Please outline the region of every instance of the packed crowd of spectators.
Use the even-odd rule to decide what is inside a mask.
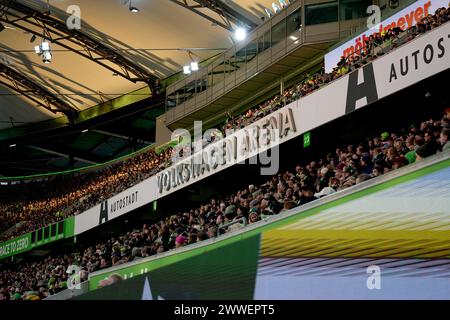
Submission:
[[[294,170],[276,174],[260,185],[251,184],[220,199],[211,199],[198,207],[189,209],[152,224],[145,224],[140,230],[134,230],[78,251],[56,257],[48,257],[40,262],[24,263],[14,270],[0,270],[0,299],[41,299],[65,289],[69,275],[65,272],[70,264],[77,264],[81,269],[81,281],[87,280],[88,274],[95,271],[122,264],[215,237],[219,234],[236,230],[272,215],[277,215],[285,211],[347,188],[366,180],[383,175],[391,171],[450,148],[449,136],[450,128],[450,107],[442,119],[437,121],[429,120],[405,130],[403,134],[384,132],[379,136],[367,140],[357,145],[348,145],[305,165],[297,165]],[[233,221],[237,222],[229,227],[223,226]],[[108,285],[108,280],[104,280],[101,285]]]
[[[115,194],[119,193],[165,168],[168,164],[171,154],[171,149],[169,148],[157,155],[152,149],[121,162],[109,166],[105,168],[87,173],[57,176],[46,181],[33,181],[26,183],[7,186],[1,186],[0,211],[0,232],[5,230],[20,222],[12,231],[4,233],[0,236],[0,243],[14,237],[40,228],[61,220],[68,216],[78,214],[94,206]]]

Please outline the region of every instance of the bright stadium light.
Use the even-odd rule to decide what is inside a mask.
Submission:
[[[275,14],[280,11],[281,11],[281,9],[276,3],[272,3],[272,7]]]
[[[48,63],[47,64],[51,62],[52,56],[50,44],[50,42],[46,40],[45,40],[39,45],[34,47],[35,53],[38,55],[40,55],[44,63]]]
[[[133,13],[137,13],[141,11],[136,7],[130,7],[129,10]]]
[[[244,28],[240,27],[236,29],[234,33],[234,38],[238,41],[242,41],[246,38],[247,34],[247,32]]]
[[[188,65],[187,65],[183,67],[183,73],[186,74],[190,74],[191,72],[190,66]]]
[[[198,71],[199,69],[199,67],[198,62],[194,62],[196,61],[192,62],[191,62],[190,66],[190,70],[194,71]]]
[[[42,59],[44,63],[49,64],[47,63],[51,63],[52,55],[50,51],[45,51],[42,55]]]
[[[49,42],[44,40],[41,45],[41,50],[44,51],[50,51],[50,44]]]
[[[284,0],[279,0],[280,6],[282,8],[284,8],[288,6],[288,3]]]
[[[133,13],[137,13],[141,11],[136,7],[132,5],[132,1],[130,0],[129,5],[129,11]]]

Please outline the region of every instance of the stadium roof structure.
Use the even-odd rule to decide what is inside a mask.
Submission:
[[[264,6],[270,7],[272,1],[240,0],[236,1],[202,0],[148,0],[81,0],[75,1],[53,0],[0,0],[0,156],[0,176],[24,175],[80,167],[113,159],[155,142],[155,118],[165,111],[163,89],[166,83],[178,78],[181,70],[194,59],[200,62],[213,57],[232,45],[230,31],[238,26],[255,27],[264,15]],[[35,48],[45,42],[51,43],[51,63],[45,63]],[[75,26],[78,7],[81,19],[80,29]]]

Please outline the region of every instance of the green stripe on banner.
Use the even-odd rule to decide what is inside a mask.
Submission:
[[[74,236],[75,224],[75,216],[74,218],[73,216],[68,218],[63,222],[65,223],[64,232],[64,238],[70,238]]]

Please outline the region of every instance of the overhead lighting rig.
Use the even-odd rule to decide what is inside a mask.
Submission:
[[[46,40],[45,40],[39,45],[35,46],[35,53],[39,55],[42,59],[44,63],[49,64],[47,63],[51,63],[52,58],[52,54],[51,49],[50,42]]]

